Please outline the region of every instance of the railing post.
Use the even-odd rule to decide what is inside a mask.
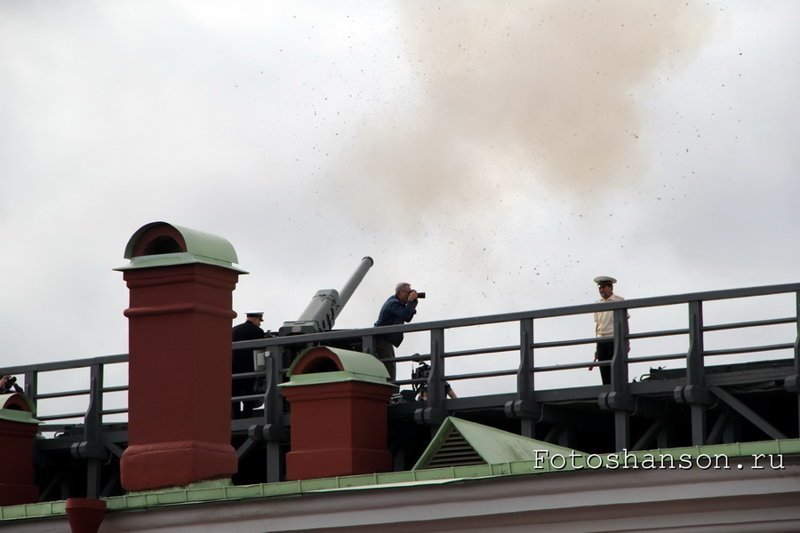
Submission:
[[[444,408],[445,400],[445,393],[444,330],[440,328],[430,330],[431,362],[431,369],[427,384],[428,396],[424,403],[424,407],[416,410],[414,415],[416,423],[437,426],[444,420],[446,413]]]
[[[89,498],[96,498],[101,495],[102,465],[107,460],[109,452],[103,444],[102,423],[104,377],[104,367],[100,364],[93,364],[90,368],[90,390],[89,405],[84,420],[84,441],[72,444],[71,453],[73,457],[87,460],[86,495]]]
[[[255,424],[248,428],[248,435],[254,442],[265,442],[266,464],[266,482],[279,482],[281,478],[283,456],[281,452],[281,444],[286,440],[287,432],[283,421],[284,415],[284,403],[282,394],[278,385],[282,382],[284,346],[271,346],[265,354],[265,370],[264,425]]]
[[[362,337],[362,351],[372,355],[376,355],[376,339],[374,335],[368,335]]]
[[[533,319],[522,319],[520,323],[520,363],[517,374],[517,400],[506,402],[504,409],[507,417],[520,419],[520,434],[531,439],[535,436],[535,422],[541,415],[541,407],[535,404],[533,400],[534,384],[534,359],[533,348],[534,330]]]
[[[795,392],[798,393],[798,431],[797,436],[800,436],[800,387],[798,387],[798,380],[800,380],[800,292],[796,292],[796,300],[795,315],[797,318],[797,334],[794,346],[794,366],[795,374],[794,378],[795,388]]]
[[[599,398],[599,404],[602,409],[614,411],[615,431],[615,447],[617,451],[630,448],[630,413],[634,410],[635,402],[629,393],[628,374],[628,356],[629,346],[628,313],[627,308],[613,310],[614,322],[614,353],[611,363],[611,392],[602,393]]]
[[[104,369],[102,365],[91,365],[91,398],[90,407],[85,418],[85,438],[95,449],[98,453],[88,459],[87,470],[87,498],[97,498],[100,494],[101,472],[102,463],[100,459],[106,459],[106,454],[102,446],[102,422]]]
[[[797,395],[798,416],[798,431],[796,435],[800,436],[800,292],[795,292],[796,337],[793,349],[794,369],[794,374],[785,378],[784,383],[784,387],[786,391]]]
[[[379,357],[377,353],[377,340],[376,336],[372,335],[367,335],[361,337],[362,343],[361,349],[363,353],[366,353],[371,355],[380,361]],[[385,360],[380,363],[386,364]]]
[[[611,373],[610,371],[612,389],[616,392],[622,393],[626,393],[628,389],[629,369],[628,370],[629,335],[627,313],[627,309],[616,309],[614,312],[614,353],[611,364]]]
[[[689,349],[687,354],[686,373],[686,385],[676,387],[674,391],[674,398],[676,402],[690,405],[692,445],[701,445],[706,444],[707,407],[711,402],[710,395],[705,385],[704,346],[702,300],[689,301]]]
[[[34,407],[34,412],[38,411],[38,372],[34,370],[31,370],[24,373],[25,385],[25,393],[32,402]]]

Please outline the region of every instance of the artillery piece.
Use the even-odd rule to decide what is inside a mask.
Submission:
[[[373,259],[367,256],[362,259],[359,265],[340,291],[333,289],[319,289],[297,320],[284,322],[276,334],[267,335],[283,337],[331,331],[337,318],[374,263]],[[252,351],[252,365],[248,370],[262,374],[262,377],[236,377],[242,384],[242,389],[249,390],[263,399],[247,399],[251,408],[256,408],[264,403],[263,397],[276,399],[277,392],[274,388],[284,377],[272,374],[274,370],[268,367],[268,360],[271,349],[257,349]],[[281,351],[281,368],[287,368],[298,354],[309,345],[297,345]],[[341,340],[332,344],[342,348],[361,350],[361,338]],[[242,355],[247,356],[247,349]],[[236,350],[233,357],[237,357]]]
[[[237,449],[249,449],[257,443],[263,443],[267,453],[241,453],[239,472],[235,478],[237,483],[257,482],[261,477],[250,473],[267,471],[267,480],[280,481],[281,459],[286,451],[288,431],[285,414],[287,407],[278,386],[285,380],[284,371],[299,353],[310,344],[302,343],[279,346],[270,346],[252,351],[254,372],[260,377],[238,377],[251,383],[255,394],[239,398],[244,401],[250,400],[255,410],[263,405],[263,413],[254,412],[243,420],[234,420],[232,442]],[[355,271],[340,291],[326,289],[317,291],[297,321],[285,321],[277,333],[269,336],[286,337],[330,331],[341,311],[362,281],[368,271],[373,265],[372,257],[364,257]],[[327,343],[338,347],[357,350],[361,350],[361,337]]]
[[[317,291],[311,301],[298,319],[294,321],[286,321],[278,332],[278,336],[285,336],[295,334],[303,334],[324,332],[332,329],[337,317],[374,263],[371,257],[367,256],[362,259],[358,267],[340,291],[333,289],[325,289]]]

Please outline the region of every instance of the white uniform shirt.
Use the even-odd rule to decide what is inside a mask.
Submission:
[[[613,326],[613,311],[605,311],[603,312],[595,312],[594,315],[596,337],[604,337],[613,336],[614,329]],[[616,294],[612,294],[607,300],[602,298],[596,301],[596,303],[608,303],[612,302],[623,301],[624,298]]]

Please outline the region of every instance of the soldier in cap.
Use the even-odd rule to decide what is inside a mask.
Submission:
[[[610,311],[594,312],[595,334],[598,339],[594,361],[610,361],[613,357],[614,350],[613,333],[614,333],[613,312]],[[608,303],[612,302],[623,301],[625,298],[613,293],[613,286],[618,280],[608,276],[599,276],[593,279],[597,285],[601,298],[595,303]],[[603,384],[610,384],[610,366],[601,366],[600,371]],[[589,371],[593,370],[593,366],[589,366]]]
[[[263,312],[247,312],[245,321],[232,329],[232,342],[264,338],[267,334],[261,327],[263,320]],[[232,374],[254,372],[253,349],[239,349],[232,352]],[[256,380],[252,378],[248,379],[240,379],[232,381],[232,397],[254,394],[255,390]],[[255,400],[248,400],[241,402],[233,402],[232,407],[232,418],[248,417],[255,407],[259,406],[262,402]]]

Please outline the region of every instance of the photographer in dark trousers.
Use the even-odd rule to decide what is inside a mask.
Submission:
[[[0,377],[0,394],[20,393],[24,393],[23,389],[15,382],[17,381],[16,377],[4,375]]]
[[[416,313],[416,309],[419,298],[424,298],[425,294],[412,289],[410,284],[406,282],[401,282],[396,285],[395,294],[389,297],[380,309],[378,319],[373,325],[377,327],[403,324],[411,321]],[[403,340],[403,333],[392,333],[376,337],[376,343],[377,359],[395,358],[394,348],[399,346]],[[390,375],[391,382],[396,380],[396,365],[393,360],[383,361]]]

